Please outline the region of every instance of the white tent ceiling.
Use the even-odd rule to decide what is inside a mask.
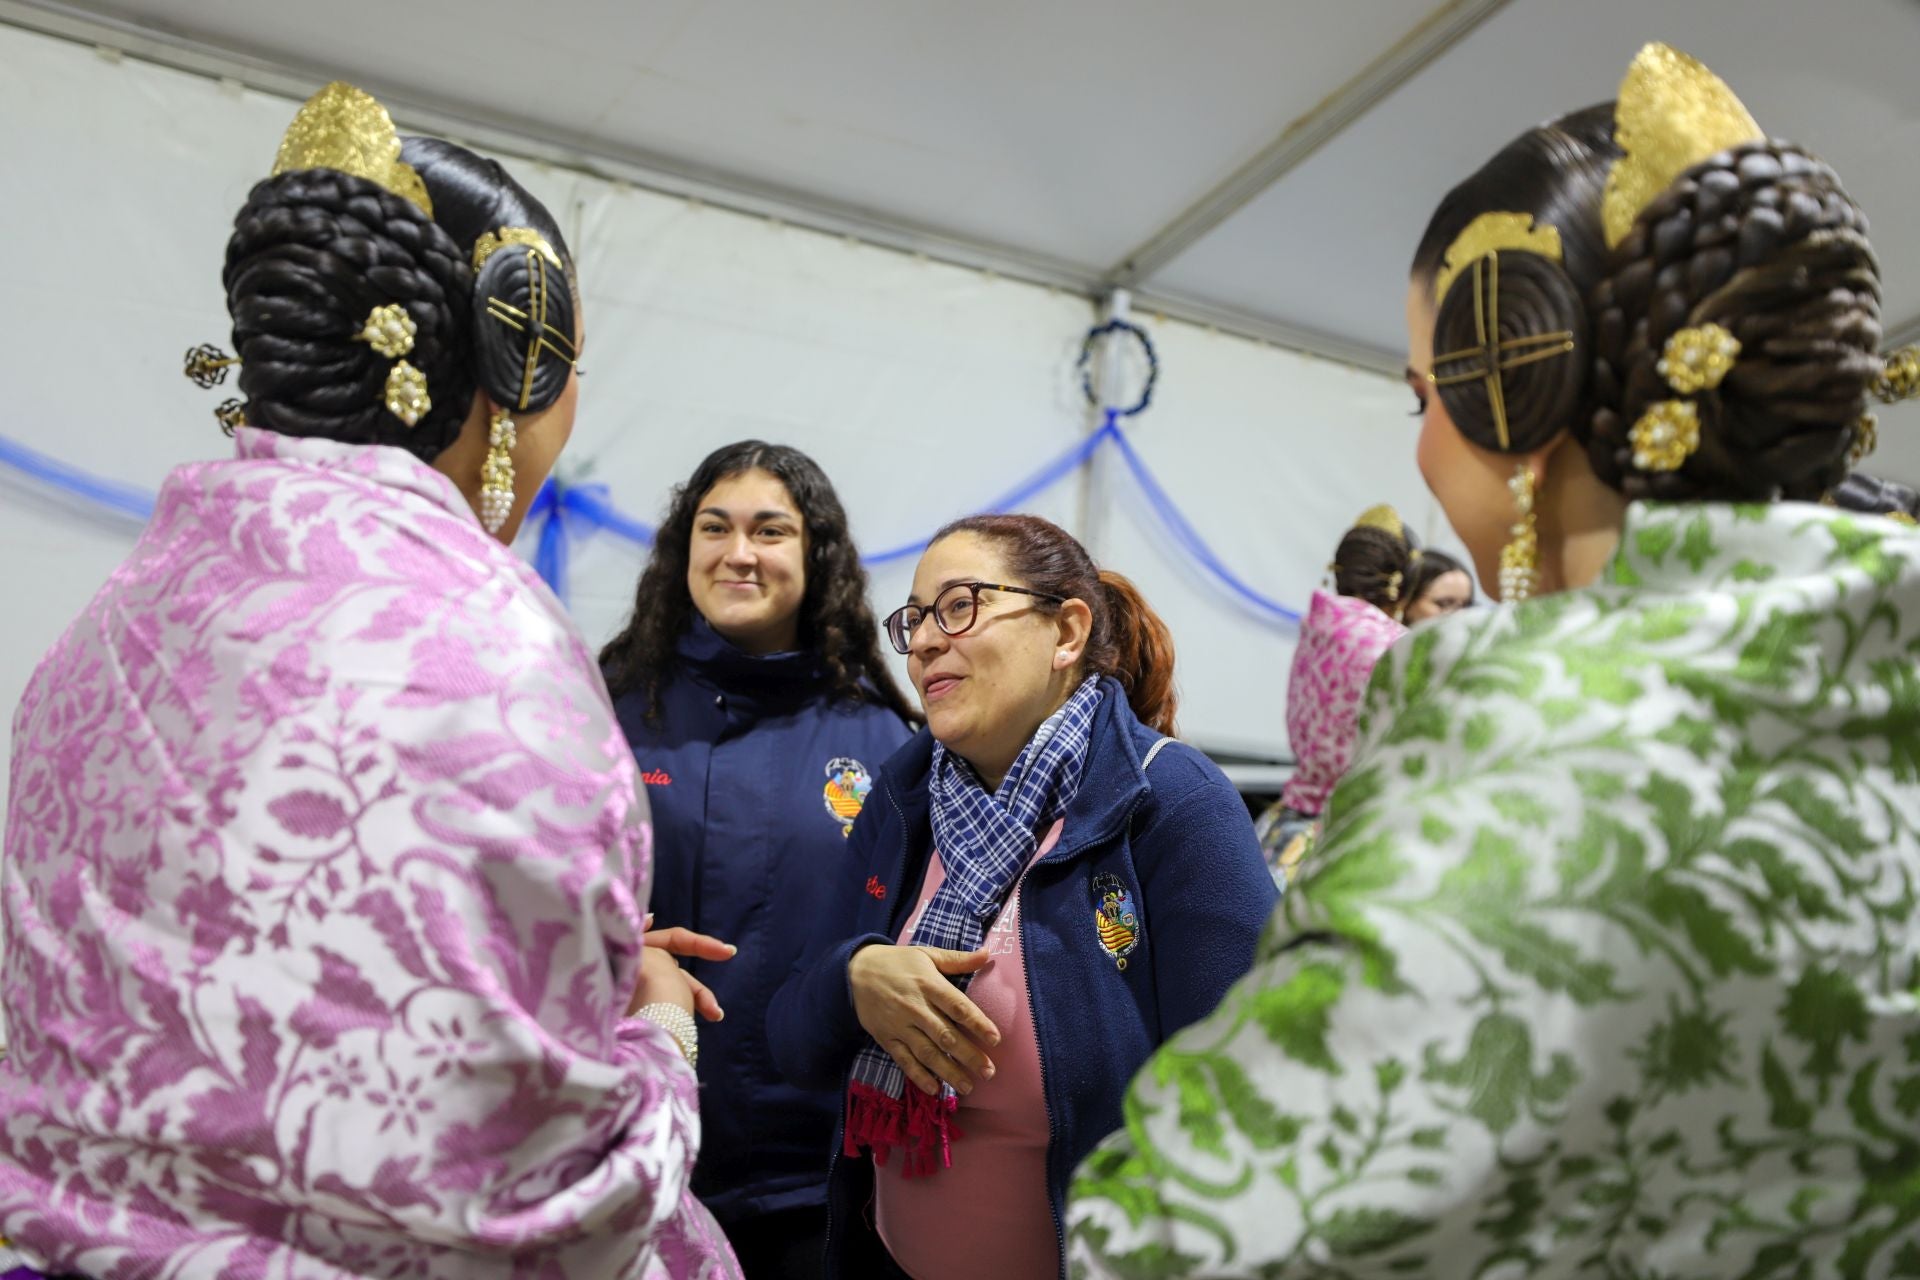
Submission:
[[[1638,44],[1663,38],[1700,56],[1732,82],[1762,122],[1812,147],[1833,163],[1878,224],[1890,335],[1920,337],[1920,165],[1920,5],[1911,0],[1448,0],[1038,0],[784,0],[553,0],[541,7],[499,0],[335,0],[325,5],[233,0],[88,1],[0,0],[0,18],[297,94],[334,75],[380,92],[407,122],[801,222],[1086,292],[1128,283],[1144,305],[1377,368],[1397,369],[1405,266],[1425,217],[1446,187],[1527,124],[1609,96]],[[1894,468],[1920,479],[1920,441]]]

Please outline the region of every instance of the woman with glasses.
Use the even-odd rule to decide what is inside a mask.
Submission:
[[[881,769],[837,883],[861,898],[860,918],[846,936],[813,954],[775,999],[767,1027],[775,1060],[798,1086],[838,1089],[847,1099],[829,1189],[829,1275],[1042,1280],[1063,1274],[1061,1222],[1068,1173],[1121,1120],[1120,1097],[1129,1075],[1169,1035],[1205,1014],[1246,966],[1276,896],[1240,797],[1201,753],[1174,741],[1173,650],[1167,628],[1124,577],[1097,569],[1076,540],[1037,516],[977,516],[943,529],[919,561],[910,602],[886,620],[927,714],[928,728]]]
[[[651,907],[659,921],[734,942],[739,951],[723,963],[687,962],[727,1016],[707,1029],[701,1064],[703,1143],[692,1186],[731,1237],[747,1278],[820,1275],[828,1143],[839,1107],[838,1093],[794,1087],[773,1070],[765,1041],[766,1003],[812,943],[837,939],[851,930],[861,894],[843,883],[852,861],[847,835],[868,796],[873,772],[908,739],[911,709],[886,668],[860,562],[840,500],[818,464],[797,449],[750,440],[718,448],[675,493],[638,586],[632,622],[600,655],[616,710],[650,796],[655,826],[655,877]]]

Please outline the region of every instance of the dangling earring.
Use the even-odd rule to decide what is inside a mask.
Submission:
[[[1511,538],[1502,548],[1500,563],[1500,584],[1502,601],[1512,603],[1529,598],[1538,582],[1538,542],[1534,508],[1535,481],[1531,469],[1522,463],[1508,482],[1516,505],[1516,518],[1511,530]]]
[[[514,498],[514,471],[511,454],[517,443],[515,423],[506,410],[496,410],[491,419],[489,451],[482,468],[481,520],[488,533],[497,534],[507,520]]]

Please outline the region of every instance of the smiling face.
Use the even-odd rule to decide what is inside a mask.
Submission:
[[[974,624],[960,636],[945,635],[930,615],[922,620],[912,637],[907,667],[935,738],[971,764],[990,788],[997,786],[1027,741],[1079,684],[1081,661],[1091,624],[1091,610],[1081,600],[1053,606],[1018,593],[981,590]],[[994,541],[962,531],[936,542],[923,554],[915,574],[911,603],[930,607],[942,590],[955,583],[987,582],[1029,586],[1017,576]]]
[[[809,547],[804,518],[782,482],[767,471],[754,469],[721,479],[699,501],[690,535],[687,584],[693,604],[719,635],[747,653],[762,654],[790,651],[797,648],[800,614],[806,591],[806,566]]]

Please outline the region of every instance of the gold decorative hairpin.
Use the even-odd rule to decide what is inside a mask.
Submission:
[[[545,350],[571,365],[577,365],[577,352],[572,337],[547,322],[552,285],[549,278],[546,254],[529,246],[528,261],[532,269],[529,278],[529,309],[523,310],[498,297],[489,296],[487,303],[489,317],[527,336],[521,393],[516,407],[525,411],[531,400],[533,382],[541,351]]]
[[[402,305],[394,303],[377,306],[369,315],[362,330],[355,336],[357,340],[366,341],[379,354],[389,359],[397,359],[411,353],[418,326]]]
[[[185,355],[183,373],[201,389],[210,389],[225,382],[231,368],[241,363],[237,357],[231,356],[212,344],[204,344],[188,349]]]
[[[1445,296],[1446,289],[1461,270],[1470,271],[1473,290],[1476,346],[1436,355],[1426,379],[1437,388],[1484,380],[1500,449],[1511,449],[1511,434],[1506,412],[1503,375],[1513,368],[1573,353],[1575,346],[1573,331],[1565,330],[1501,339],[1499,315],[1499,259],[1502,252],[1535,253],[1557,263],[1563,259],[1558,229],[1550,225],[1536,226],[1531,214],[1493,212],[1478,216],[1454,241],[1436,278],[1436,302]],[[1441,375],[1442,365],[1477,362],[1462,371]]]
[[[1871,388],[1873,395],[1884,403],[1892,404],[1907,399],[1920,398],[1920,344],[1904,346],[1886,356],[1884,369]]]
[[[1700,421],[1697,403],[1692,399],[1703,392],[1717,390],[1735,364],[1743,346],[1731,332],[1717,324],[1709,323],[1677,330],[1666,341],[1655,369],[1682,398],[1656,401],[1645,410],[1629,432],[1633,465],[1641,471],[1671,472],[1679,469],[1700,447]]]
[[[1609,248],[1618,246],[1628,235],[1639,215],[1686,170],[1720,152],[1765,137],[1758,124],[1730,88],[1697,60],[1662,43],[1645,45],[1630,66],[1619,91],[1615,111],[1615,140],[1623,152],[1609,173],[1602,204],[1603,235]]]
[[[418,171],[401,161],[401,142],[388,112],[378,101],[353,85],[333,81],[304,103],[283,138],[272,171],[273,175],[318,168],[331,169],[369,181],[417,206],[427,217],[432,218],[432,202]]]
[[[370,311],[361,329],[353,335],[354,340],[366,342],[381,356],[395,361],[389,372],[384,389],[384,403],[388,411],[410,428],[431,410],[432,403],[424,373],[403,358],[413,350],[417,326],[404,307],[397,303],[378,305]]]
[[[1720,325],[1709,323],[1696,327],[1681,328],[1668,338],[1655,368],[1674,390],[1682,395],[1693,395],[1705,390],[1716,390],[1734,366],[1743,346],[1732,333]]]
[[[1503,251],[1517,251],[1538,254],[1558,263],[1564,260],[1559,230],[1550,224],[1536,225],[1532,214],[1509,212],[1487,212],[1475,218],[1452,242],[1435,277],[1434,296],[1436,303],[1443,299],[1453,280],[1471,264],[1488,255]]]
[[[525,227],[503,226],[494,231],[484,232],[475,243],[471,257],[471,267],[476,273],[498,249],[510,244],[522,245],[536,251],[555,268],[565,270],[565,265],[549,241],[537,230]]]
[[[1861,414],[1857,421],[1853,441],[1849,448],[1848,463],[1850,470],[1855,468],[1876,450],[1878,441],[1878,417],[1872,413]]]
[[[1644,471],[1672,472],[1679,469],[1698,448],[1700,439],[1698,408],[1691,400],[1661,400],[1649,407],[1636,422],[1630,433],[1634,467]]]

